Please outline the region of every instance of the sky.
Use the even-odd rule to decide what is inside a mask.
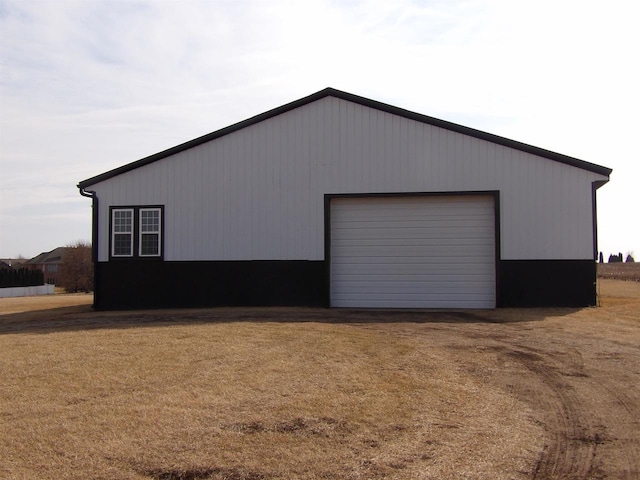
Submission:
[[[637,147],[640,77],[638,65],[640,4],[634,0],[539,0],[533,3],[510,0],[341,0],[175,0],[48,0],[0,0],[0,258],[30,257],[79,240],[91,240],[91,200],[78,194],[78,182],[308,95],[328,86],[427,115],[450,121],[612,168],[611,181],[598,190],[598,246],[602,252],[640,255],[640,154]]]

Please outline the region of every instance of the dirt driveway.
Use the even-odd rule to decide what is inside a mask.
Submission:
[[[617,298],[608,309],[517,311],[502,311],[479,315],[475,322],[472,313],[447,315],[455,318],[448,322],[444,314],[439,323],[399,325],[395,324],[371,324],[366,327],[379,329],[395,335],[420,336],[425,348],[436,348],[451,352],[445,360],[457,364],[466,373],[503,391],[509,392],[530,406],[535,421],[544,429],[543,442],[530,479],[640,479],[640,302]],[[514,441],[523,441],[513,431]],[[640,293],[640,283],[634,289]]]
[[[481,475],[444,475],[440,478],[631,479],[640,479],[640,283],[607,280],[600,283],[601,307],[581,309],[510,309],[489,311],[421,312],[303,309],[215,309],[143,312],[90,312],[88,297],[72,299],[72,306],[60,306],[55,316],[45,312],[15,313],[44,307],[12,307],[8,302],[0,303],[0,334],[23,334],[84,329],[116,328],[145,325],[205,324],[239,321],[337,325],[364,332],[371,331],[401,341],[410,341],[422,355],[430,355],[450,372],[475,385],[487,386],[502,398],[513,398],[537,433],[532,438],[531,429],[519,431],[511,427],[504,433],[509,449],[493,451],[492,465],[499,465],[498,456],[520,451],[523,461],[518,471],[487,470]],[[453,433],[459,428],[472,426],[468,411],[461,406],[462,399],[451,399],[452,416],[443,428],[449,437],[445,440],[432,437],[430,445],[437,456],[438,445],[455,444]],[[426,465],[389,476],[395,478],[435,478]],[[499,411],[484,408],[492,402],[487,397],[476,407],[492,417],[484,419],[498,426],[504,421]],[[458,455],[472,454],[475,443],[463,441],[456,445]],[[466,418],[455,418],[457,407]],[[480,430],[476,441],[481,445],[482,439]],[[423,459],[426,463],[430,456],[423,453]]]

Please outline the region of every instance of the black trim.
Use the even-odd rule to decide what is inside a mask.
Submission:
[[[593,256],[594,261],[598,258],[597,245],[597,210],[596,191],[597,187],[593,181],[592,186],[592,234]]]
[[[502,283],[500,274],[501,248],[501,212],[500,208],[501,200],[499,191],[494,191],[494,210],[495,232],[495,276],[495,295],[496,307],[500,307],[502,300],[502,292],[501,287]]]
[[[330,308],[331,304],[331,229],[331,200],[335,196],[326,194],[324,196],[324,248],[325,270],[324,274],[326,289],[325,306]]]
[[[593,254],[593,258],[594,262],[598,261],[599,254],[598,243],[597,216],[597,190],[602,186],[608,182],[605,181],[596,181],[592,183],[592,222]],[[592,279],[595,291],[596,301],[597,303],[597,269],[598,268],[594,269]]]
[[[592,221],[593,243],[593,256],[594,260],[598,260],[598,254],[597,229],[597,190],[602,186],[608,182],[605,181],[596,181],[592,183]]]
[[[99,254],[98,246],[99,224],[99,200],[96,191],[85,191],[84,189],[80,189],[80,193],[81,195],[92,199],[92,252],[93,274],[93,284],[94,294],[93,307],[97,308],[99,301],[99,281],[97,273],[97,265]]]
[[[595,260],[500,260],[498,273],[501,280],[501,301],[498,307],[583,307],[596,305],[596,265]]]
[[[149,261],[162,261],[164,258],[165,231],[164,218],[164,205],[115,205],[109,207],[109,218],[108,233],[109,237],[108,244],[108,254],[109,261],[115,261],[115,262],[136,260]],[[141,209],[160,209],[160,256],[141,256],[139,253],[140,224],[139,214]],[[113,210],[126,210],[133,210],[133,229],[132,236],[133,243],[132,248],[133,252],[133,256],[113,256],[113,224]]]
[[[495,269],[495,294],[496,306],[499,306],[501,297],[499,267],[501,252],[500,207],[500,192],[497,190],[490,190],[486,191],[457,191],[423,192],[396,192],[374,193],[358,193],[324,194],[324,223],[325,229],[324,240],[326,269],[325,273],[327,289],[327,293],[326,306],[331,305],[331,229],[331,200],[335,198],[410,197],[479,196],[492,196],[494,204],[494,221]]]
[[[323,90],[216,131],[115,169],[79,182],[78,188],[82,190],[87,187],[194,147],[300,107],[328,96],[330,96],[427,124],[487,141],[586,170],[603,175],[609,176],[613,170],[608,168],[510,139],[418,113],[349,93],[331,88],[325,88]]]
[[[174,308],[229,306],[325,306],[324,261],[225,261],[181,262],[148,262],[146,258],[116,262],[98,262],[97,270],[102,290],[100,309]]]

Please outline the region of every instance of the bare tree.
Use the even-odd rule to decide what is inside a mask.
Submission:
[[[89,292],[93,291],[93,270],[92,251],[91,244],[86,241],[77,241],[72,244],[67,246],[64,254],[63,261],[60,267],[60,284],[68,292]]]

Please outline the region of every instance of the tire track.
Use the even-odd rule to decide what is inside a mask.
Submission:
[[[554,341],[547,338],[531,338],[530,333],[515,339],[500,329],[483,332],[466,326],[465,330],[452,327],[448,333],[459,335],[458,340],[447,344],[448,348],[464,351],[479,350],[492,351],[504,362],[518,365],[513,373],[516,380],[513,384],[501,384],[529,404],[542,424],[548,437],[531,474],[531,480],[599,480],[605,478],[598,453],[602,445],[608,442],[607,428],[594,420],[592,412],[571,383],[588,382],[595,391],[600,389],[587,374],[584,360],[579,349],[560,343],[556,352],[550,348]],[[469,365],[468,371],[472,376],[477,374],[474,366]],[[545,346],[540,349],[536,349],[521,343]],[[500,384],[509,379],[493,379]],[[463,338],[473,340],[468,344]],[[436,329],[431,327],[431,334]]]
[[[526,391],[516,392],[540,414],[549,438],[542,450],[531,477],[535,480],[551,479],[594,480],[613,478],[628,480],[640,478],[640,456],[638,432],[640,428],[629,428],[630,424],[640,426],[640,406],[633,396],[626,393],[619,383],[610,379],[606,370],[595,379],[587,374],[580,350],[571,348],[558,352],[542,352],[520,345],[508,347],[504,345],[496,349],[502,357],[516,361],[533,375]],[[624,438],[617,438],[620,431]]]
[[[606,380],[601,383],[603,390],[612,401],[613,408],[615,415],[611,415],[610,422],[614,422],[613,426],[620,427],[615,429],[622,431],[630,425],[635,425],[634,432],[637,432],[630,438],[619,438],[615,439],[615,449],[618,454],[623,457],[626,467],[623,471],[619,472],[621,480],[634,480],[640,478],[640,450],[638,446],[640,440],[638,432],[640,431],[640,404],[621,389],[619,384],[615,384],[610,381]]]
[[[547,365],[540,355],[520,350],[513,350],[504,354],[518,362],[535,375],[541,385],[536,402],[545,405],[545,428],[551,435],[551,440],[545,445],[534,470],[533,479],[553,479],[558,478],[577,480],[592,478],[597,466],[594,462],[598,445],[603,441],[603,432],[596,431],[583,415],[584,409],[573,387],[563,379],[561,374],[554,367]]]

